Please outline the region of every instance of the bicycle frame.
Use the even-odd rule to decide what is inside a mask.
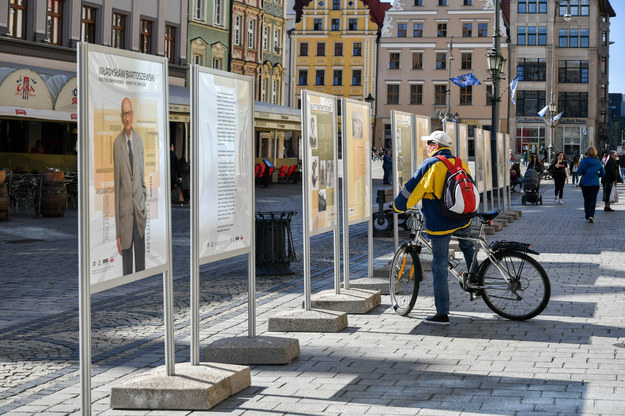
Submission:
[[[495,257],[494,252],[487,244],[484,236],[484,232],[487,222],[481,221],[479,233],[477,237],[469,237],[451,236],[451,240],[466,240],[477,243],[471,264],[471,266],[467,273],[477,275],[478,270],[476,270],[477,258],[479,252],[483,250],[493,265],[499,272],[507,284],[506,289],[511,287],[508,273],[501,267],[500,263]],[[412,244],[426,247],[432,249],[430,242],[424,236],[424,222],[422,213],[417,209],[411,209],[406,211],[412,216],[413,220],[411,224],[411,232],[410,236]],[[448,262],[448,269],[457,280],[462,284],[464,289],[463,273],[456,270],[461,261],[451,258]],[[499,288],[499,285],[476,286],[475,289],[490,288]]]

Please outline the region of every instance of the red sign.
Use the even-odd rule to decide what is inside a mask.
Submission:
[[[26,111],[22,109],[15,109],[16,115],[27,115]]]
[[[34,86],[37,82],[29,76],[20,76],[17,81],[16,95],[20,96],[24,100],[28,100],[29,97],[36,97]]]

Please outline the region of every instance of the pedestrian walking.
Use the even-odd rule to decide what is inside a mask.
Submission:
[[[621,155],[618,160],[620,169],[621,177],[622,180],[625,180],[625,154],[621,154]]]
[[[426,231],[431,241],[432,251],[432,261],[433,287],[436,310],[436,314],[424,318],[424,323],[438,325],[449,325],[449,296],[447,263],[449,254],[449,245],[452,234],[466,237],[470,236],[470,231],[471,220],[454,220],[443,216],[439,201],[442,197],[445,180],[448,170],[444,162],[435,157],[440,155],[455,164],[454,157],[451,152],[452,140],[448,134],[439,130],[433,132],[428,136],[422,136],[421,140],[426,142],[428,157],[417,170],[414,175],[406,184],[394,201],[393,207],[396,212],[402,212],[422,201],[422,209],[425,219]],[[473,243],[467,240],[460,239],[459,243],[469,271],[473,258],[474,248]],[[462,161],[463,169],[469,172],[466,162]]]
[[[605,175],[603,176],[601,181],[603,186],[603,200],[605,205],[604,210],[606,212],[612,212],[615,210],[610,207],[611,199],[612,188],[616,186],[617,181],[621,183],[621,177],[619,168],[617,160],[617,154],[615,150],[611,150],[608,155],[608,158],[605,165]]]
[[[585,218],[588,223],[594,223],[594,217],[596,204],[596,200],[599,189],[599,178],[605,176],[605,171],[602,163],[597,157],[597,151],[593,146],[589,146],[586,150],[584,159],[579,163],[578,173],[580,176],[579,186],[582,191],[584,202]]]
[[[526,166],[528,162],[528,159],[529,157],[527,148],[525,148],[522,154],[522,157],[523,165]]]
[[[576,155],[573,159],[569,166],[571,174],[572,180],[572,185],[577,187],[578,185],[579,177],[578,170],[580,162],[579,158],[580,157]]]
[[[565,182],[568,182],[568,177],[566,165],[563,152],[559,152],[556,157],[551,163],[549,167],[549,171],[553,178],[555,186],[555,196],[554,203],[564,204],[562,200]]]
[[[538,160],[538,158],[537,154],[533,153],[532,152],[530,159],[530,160],[527,166],[527,169],[534,169],[539,175],[543,173],[544,168],[543,164]]]
[[[383,172],[384,170],[383,183],[386,184],[391,184],[392,182],[392,163],[391,152],[390,150],[386,150],[383,156]]]

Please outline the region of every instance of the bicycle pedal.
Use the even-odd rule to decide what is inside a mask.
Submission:
[[[471,292],[470,295],[470,301],[475,301],[477,298],[477,293],[473,292]]]

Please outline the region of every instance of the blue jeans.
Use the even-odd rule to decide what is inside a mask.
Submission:
[[[438,315],[448,315],[449,309],[448,268],[447,270],[449,251],[449,245],[451,238],[451,234],[431,238],[432,253],[433,257],[432,262],[433,286],[434,297],[436,309]],[[468,271],[470,269],[475,249],[472,241],[461,239],[459,241],[460,249],[463,252]],[[469,237],[471,232],[471,226],[453,232],[454,236]]]
[[[587,220],[592,217],[594,218],[595,213],[596,201],[599,189],[599,185],[595,185],[589,186],[579,184],[582,191],[584,202],[585,217]]]
[[[579,176],[577,172],[573,172],[571,173],[572,179],[572,183],[573,185],[577,184],[579,180]]]

